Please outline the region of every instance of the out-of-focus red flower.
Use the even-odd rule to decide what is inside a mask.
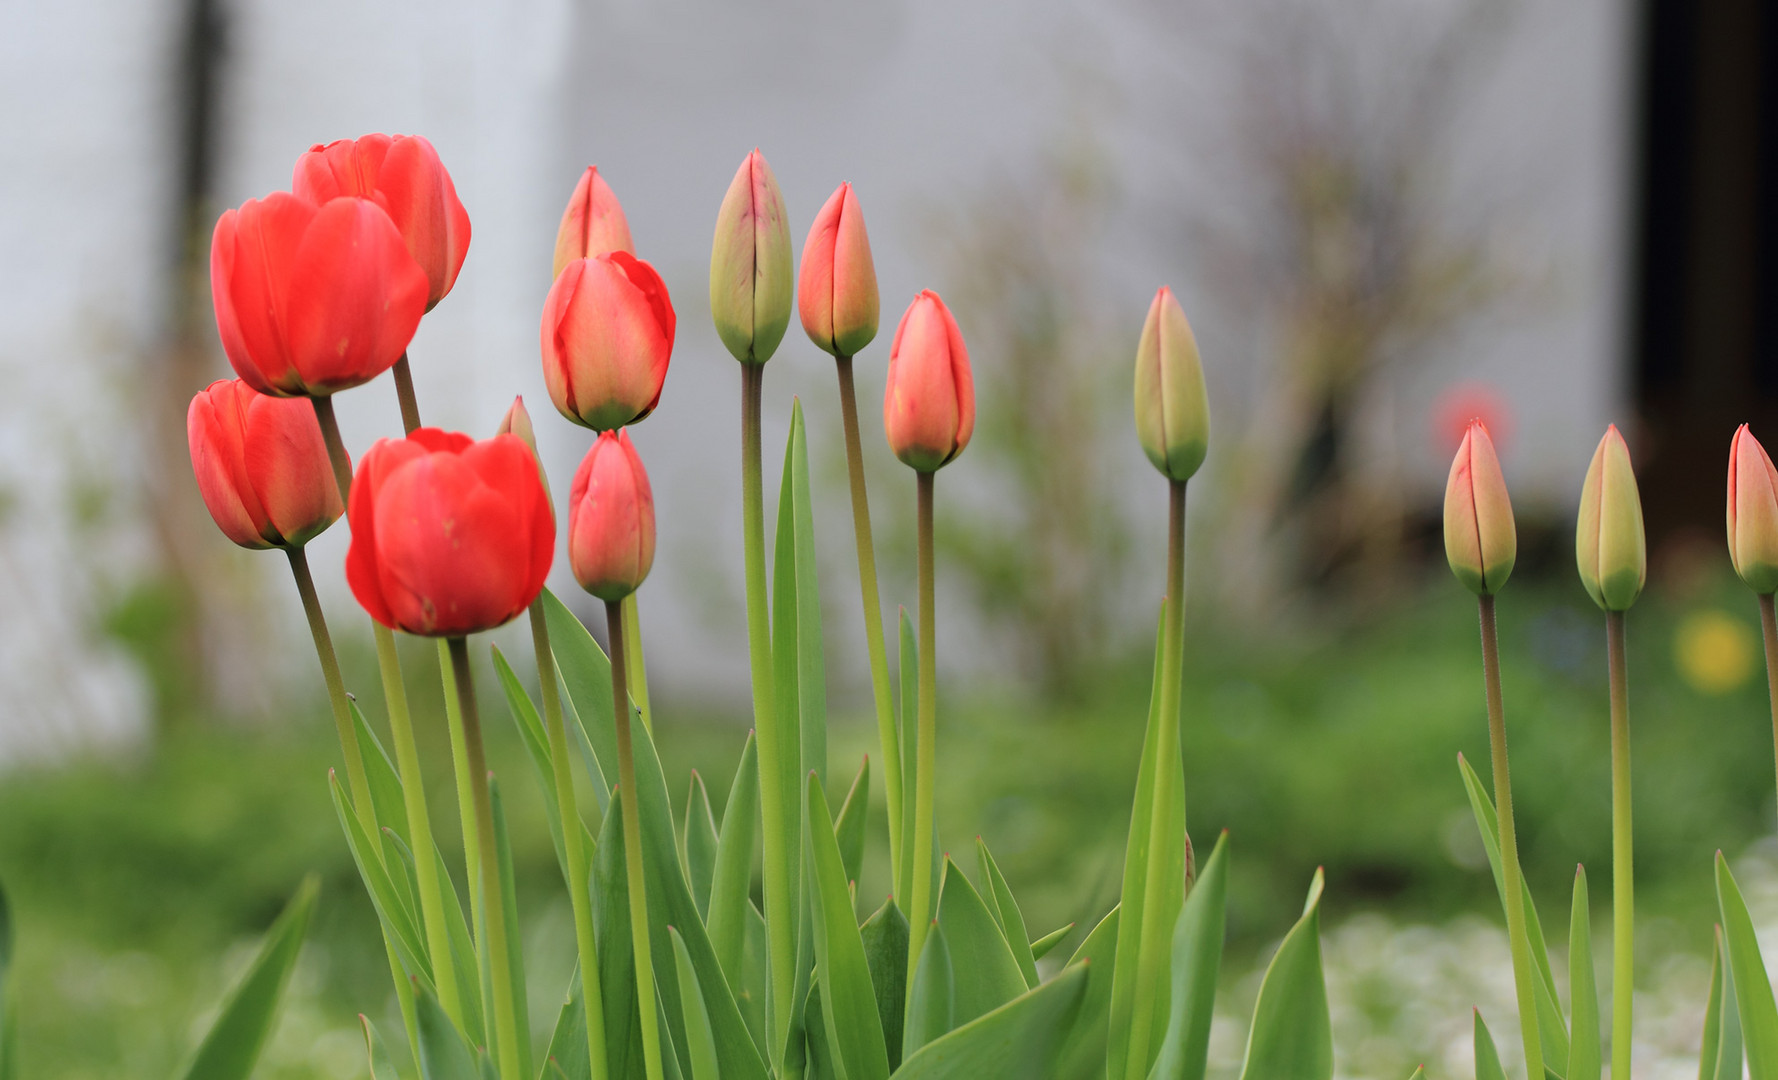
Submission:
[[[799,312],[804,330],[817,346],[836,356],[854,356],[873,340],[878,330],[879,293],[867,232],[857,199],[849,183],[842,183],[817,215],[804,245],[797,286]]]
[[[638,421],[655,409],[667,372],[676,329],[676,317],[664,282],[649,264],[619,250],[569,262],[551,288],[544,305],[540,334],[544,376],[552,401],[566,418],[595,430],[610,430]]]
[[[347,579],[361,605],[381,624],[418,635],[453,638],[497,627],[526,609],[542,590],[553,556],[556,525],[532,450],[510,433],[478,442],[461,433],[422,427],[403,440],[380,439],[364,456],[354,478],[348,511],[352,537],[346,563]]]
[[[318,421],[309,401],[265,396],[239,380],[218,380],[195,396],[188,411],[188,439],[194,472],[205,504],[222,532],[237,544],[252,549],[300,547],[330,526],[344,511]]]
[[[561,219],[555,249],[552,278],[558,277],[570,262],[615,251],[635,254],[627,219],[619,201],[596,167],[590,165],[582,174]]]
[[[471,235],[470,222],[449,174],[431,143],[422,136],[372,134],[315,146],[301,156],[294,169],[292,192],[319,204],[343,195],[374,199],[389,214],[428,280],[427,311],[434,307],[453,287],[467,253]]]
[[[886,438],[897,458],[920,472],[933,472],[955,458],[967,445],[974,429],[975,406],[971,368],[962,335],[947,307],[937,293],[927,290],[918,295],[903,316],[892,343],[885,390],[884,421]]]
[[[655,522],[653,500],[646,472],[626,432],[603,432],[583,460],[574,477],[570,496],[569,550],[571,566],[577,581],[591,594],[606,601],[619,601],[638,588],[651,569],[655,545]]]
[[[1472,420],[1482,421],[1496,447],[1510,442],[1513,430],[1511,409],[1500,391],[1485,383],[1470,381],[1453,385],[1440,394],[1433,404],[1431,420],[1440,452],[1453,452],[1465,438]]]
[[[216,225],[211,252],[211,286],[220,339],[233,368],[254,390],[286,396],[320,396],[361,385],[387,370],[405,351],[425,310],[428,282],[387,213],[374,201],[355,197],[335,198],[322,205],[281,191],[225,212]]]

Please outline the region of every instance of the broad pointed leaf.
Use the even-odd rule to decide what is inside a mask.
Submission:
[[[1589,895],[1584,867],[1577,867],[1573,893],[1569,939],[1569,971],[1571,1002],[1571,1030],[1570,1051],[1565,1074],[1568,1080],[1602,1080],[1602,1043],[1598,1000],[1591,946]]]
[[[896,1080],[1039,1080],[1056,1075],[1056,1049],[1075,1025],[1088,989],[1089,973],[1086,965],[1071,965],[1057,977],[928,1044],[909,1057],[895,1074]]]
[[[186,1080],[247,1080],[271,1032],[285,991],[299,955],[314,908],[319,881],[310,876],[303,884],[267,933],[256,958],[227,998],[222,1011],[198,1048],[184,1074]]]
[[[1172,937],[1172,984],[1167,1025],[1159,1054],[1149,1080],[1203,1080],[1226,925],[1227,859],[1227,831],[1220,835],[1209,860],[1205,863],[1184,903]]]
[[[695,769],[692,771],[680,841],[681,860],[700,916],[707,919],[719,838],[704,783]]]
[[[902,1054],[909,929],[907,920],[891,896],[879,910],[871,915],[859,930],[876,1000],[878,1015],[891,1070],[898,1067]]]
[[[1507,1080],[1502,1066],[1496,1046],[1478,1010],[1474,1014],[1474,1069],[1476,1080]]]
[[[1715,873],[1728,963],[1725,969],[1725,984],[1732,979],[1750,1080],[1778,1080],[1778,1008],[1761,954],[1752,922],[1739,889],[1722,854],[1718,851],[1715,862]]]
[[[1039,981],[1024,919],[1014,897],[984,840],[978,836],[977,841],[978,860],[984,881],[984,897],[1002,932],[1024,977],[1027,988],[1035,987]]]
[[[822,1008],[828,1042],[848,1080],[887,1080],[890,1068],[874,988],[829,811],[818,775],[812,769],[807,782],[806,801],[809,873],[815,893],[816,909],[813,930],[818,977],[823,990]]]
[[[1255,1004],[1242,1080],[1331,1080],[1333,1073],[1333,1051],[1330,1015],[1322,968],[1319,935],[1319,908],[1323,879],[1319,869],[1313,881],[1304,914],[1284,939],[1269,964]]]

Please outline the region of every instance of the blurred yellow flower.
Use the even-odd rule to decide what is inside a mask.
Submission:
[[[1679,624],[1674,641],[1675,662],[1680,674],[1693,689],[1706,694],[1724,694],[1743,686],[1753,674],[1756,660],[1756,645],[1752,631],[1745,623],[1715,609],[1702,609],[1687,614]]]

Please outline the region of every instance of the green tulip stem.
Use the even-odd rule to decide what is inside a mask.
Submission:
[[[321,430],[343,504],[348,505],[352,478],[351,462],[343,443],[330,396],[317,396],[310,399]]]
[[[463,838],[467,879],[471,884],[480,881],[482,870],[482,847],[476,821],[474,788],[458,687],[453,672],[453,662],[448,641],[439,639],[437,647],[443,677],[443,696],[452,755],[461,834]],[[470,887],[471,916],[478,952],[486,947],[481,928],[484,923],[482,894],[478,888]]]
[[[421,426],[421,422],[414,385],[407,353],[405,350],[393,366],[392,372],[405,432],[410,434]]]
[[[1169,534],[1165,618],[1157,716],[1156,743],[1157,751],[1143,909],[1126,1075],[1133,1080],[1146,1078],[1152,1058],[1150,1051],[1159,988],[1164,984],[1171,951],[1172,919],[1178,911],[1167,911],[1169,848],[1182,842],[1180,837],[1170,835],[1169,807],[1174,799],[1173,785],[1183,784],[1179,721],[1183,656],[1184,579],[1186,481],[1169,479]]]
[[[493,993],[493,1010],[501,1080],[529,1080],[520,1074],[519,1039],[529,1035],[518,1030],[503,890],[500,881],[487,766],[466,638],[451,637],[447,646],[455,681],[465,739],[477,836],[482,853],[480,883],[485,914],[483,921]]]
[[[1769,698],[1774,730],[1775,764],[1778,764],[1778,614],[1775,610],[1774,595],[1764,594],[1759,596],[1768,678]]]
[[[1518,857],[1501,684],[1494,596],[1480,595],[1479,612],[1492,767],[1498,823],[1498,844],[1501,862],[1501,876],[1527,1076],[1544,1076],[1542,1049],[1537,1018],[1533,968],[1524,907],[1521,871]]]
[[[874,702],[884,765],[892,882],[901,882],[903,793],[902,760],[891,692],[874,551],[874,545],[863,462],[851,356],[835,356],[838,377],[867,644]]]
[[[611,658],[612,689],[619,756],[619,792],[622,811],[632,942],[646,1080],[661,1080],[663,1073],[659,1026],[657,1017],[643,853],[630,720],[630,701],[627,689],[625,628],[621,601],[606,601]]]
[[[604,1031],[602,992],[590,900],[590,878],[575,790],[565,723],[545,613],[540,598],[530,605],[529,613],[557,800],[576,936],[592,1080],[606,1080],[608,1068]]]
[[[377,836],[377,824],[366,771],[361,754],[346,690],[303,546],[289,547],[286,552],[309,625],[326,684],[354,803],[368,836]]]
[[[936,713],[935,575],[934,566],[934,472],[917,471],[917,493],[919,668],[915,770],[915,803],[912,845],[912,866],[908,916],[910,936],[906,985],[911,1004],[919,958],[932,920],[932,852],[934,833],[934,792]]]
[[[627,674],[631,695],[645,730],[653,737],[652,714],[649,699],[645,659],[640,633],[636,593],[632,593],[621,601],[627,649]]]
[[[781,1066],[785,1037],[790,1029],[795,977],[797,897],[790,885],[793,852],[785,840],[799,831],[792,828],[784,798],[782,746],[775,700],[765,564],[761,437],[762,364],[742,363],[742,453],[744,561],[751,678],[758,759],[762,824],[763,888],[771,991],[768,1006],[773,1031],[769,1041],[774,1066]]]
[[[1607,625],[1610,689],[1613,814],[1613,955],[1611,1076],[1630,1077],[1631,1058],[1634,928],[1632,818],[1629,725],[1624,612],[1607,611]]]

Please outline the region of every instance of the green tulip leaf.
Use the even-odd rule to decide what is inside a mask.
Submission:
[[[1566,1073],[1567,1080],[1602,1080],[1603,1054],[1598,1000],[1591,946],[1589,895],[1584,867],[1577,867],[1572,903],[1569,937],[1569,972],[1571,999],[1571,1041]]]
[[[1034,961],[1041,960],[1067,937],[1076,928],[1076,923],[1071,922],[1055,930],[1032,942],[1030,946]]]
[[[944,930],[952,958],[955,986],[952,1023],[958,1027],[1012,1000],[1028,989],[1010,946],[981,897],[957,865],[947,857],[938,901],[938,923]]]
[[[918,1049],[894,1074],[895,1080],[1030,1080],[1055,1075],[1056,1051],[1075,1026],[1089,987],[1088,965],[1074,964],[1052,979]]]
[[[846,880],[855,883],[859,880],[862,870],[865,846],[865,829],[869,804],[870,782],[870,759],[865,756],[842,804],[834,828]]]
[[[379,847],[368,837],[357,814],[349,809],[346,796],[336,774],[329,770],[329,783],[336,812],[347,838],[349,847],[385,933],[405,970],[431,984],[432,970],[412,909],[405,905],[382,861]]]
[[[690,1080],[719,1080],[718,1059],[714,1036],[695,969],[683,940],[675,928],[668,926],[668,932],[674,947],[690,1066]]]
[[[563,840],[554,770],[547,732],[532,700],[498,647],[494,646],[492,650],[494,664],[513,719],[544,797],[547,811],[544,816],[548,826],[557,860],[564,880],[572,889]],[[591,848],[592,838],[582,822],[583,851]]]
[[[1474,1010],[1474,1071],[1476,1080],[1506,1080],[1506,1076],[1495,1044],[1479,1010]]]
[[[402,1080],[391,1059],[381,1037],[374,1024],[366,1015],[360,1014],[359,1018],[366,1045],[367,1060],[372,1080]]]
[[[185,1080],[245,1080],[249,1077],[273,1029],[281,1001],[297,961],[312,916],[319,888],[316,877],[307,878],[267,933],[258,954],[225,1002],[220,1013],[183,1073]],[[10,932],[0,928],[0,938]]]
[[[415,1004],[419,1045],[419,1064],[422,1080],[482,1080],[483,1071],[478,1060],[482,1056],[468,1046],[429,988],[416,983]]]
[[[902,1056],[909,927],[904,915],[890,896],[879,910],[871,915],[859,929],[876,1001],[878,1015],[891,1071],[898,1067]]]
[[[526,995],[522,992],[526,984],[523,960],[522,937],[519,920],[512,854],[500,784],[491,776],[489,782],[499,881],[502,894],[505,920],[510,985],[514,987],[515,1023],[519,1036],[517,1049],[521,1069],[525,1076],[532,1074],[532,1054],[529,1036],[530,1028]],[[493,1056],[497,1049],[490,1038],[489,1053]]]
[[[1039,980],[1025,922],[1014,897],[984,840],[977,836],[977,853],[989,908],[1010,948],[1025,980],[1027,988],[1035,987]]]
[[[954,966],[942,926],[935,924],[929,930],[921,951],[909,997],[903,1034],[903,1062],[923,1047],[946,1034],[953,1028]]]
[[[1318,916],[1324,875],[1318,870],[1313,880],[1303,916],[1285,937],[1266,969],[1254,1009],[1242,1080],[1331,1080],[1334,1071],[1331,1021],[1322,968]]]
[[[719,839],[706,788],[695,768],[691,773],[686,810],[680,838],[681,859],[698,912],[707,922],[714,869]]]
[[[759,778],[755,736],[750,732],[745,743],[723,814],[713,868],[707,923],[711,946],[731,987],[741,987],[746,981],[743,974],[746,928],[751,903],[749,893],[760,828],[759,809]]]
[[[579,966],[577,962],[570,974],[568,988],[549,1042],[539,1080],[590,1080],[589,1048]]]
[[[1711,981],[1705,1016],[1699,1071],[1700,1080],[1741,1080],[1743,1073],[1742,1039],[1733,983],[1727,960],[1722,927],[1717,925],[1714,934]]]
[[[1750,915],[1725,859],[1719,850],[1715,862],[1715,872],[1727,963],[1723,968],[1725,992],[1732,981],[1732,995],[1737,1007],[1742,1042],[1750,1080],[1778,1080],[1778,1008],[1761,954]]]
[[[841,1074],[851,1080],[887,1080],[889,1073],[888,1057],[875,991],[833,825],[819,778],[812,769],[808,777],[805,814],[809,823],[806,853],[816,908],[813,929],[817,972],[824,997],[822,1007],[828,1045],[839,1059]]]
[[[1226,926],[1227,858],[1228,833],[1224,830],[1186,898],[1172,937],[1172,982],[1168,1020],[1159,1055],[1149,1075],[1150,1080],[1204,1080],[1211,1024]]]
[[[1079,1016],[1059,1050],[1056,1075],[1067,1080],[1094,1080],[1105,1076],[1109,1010],[1112,982],[1112,973],[1121,912],[1115,906],[1088,935],[1070,959],[1069,966],[1084,965],[1088,972],[1088,985]]]

